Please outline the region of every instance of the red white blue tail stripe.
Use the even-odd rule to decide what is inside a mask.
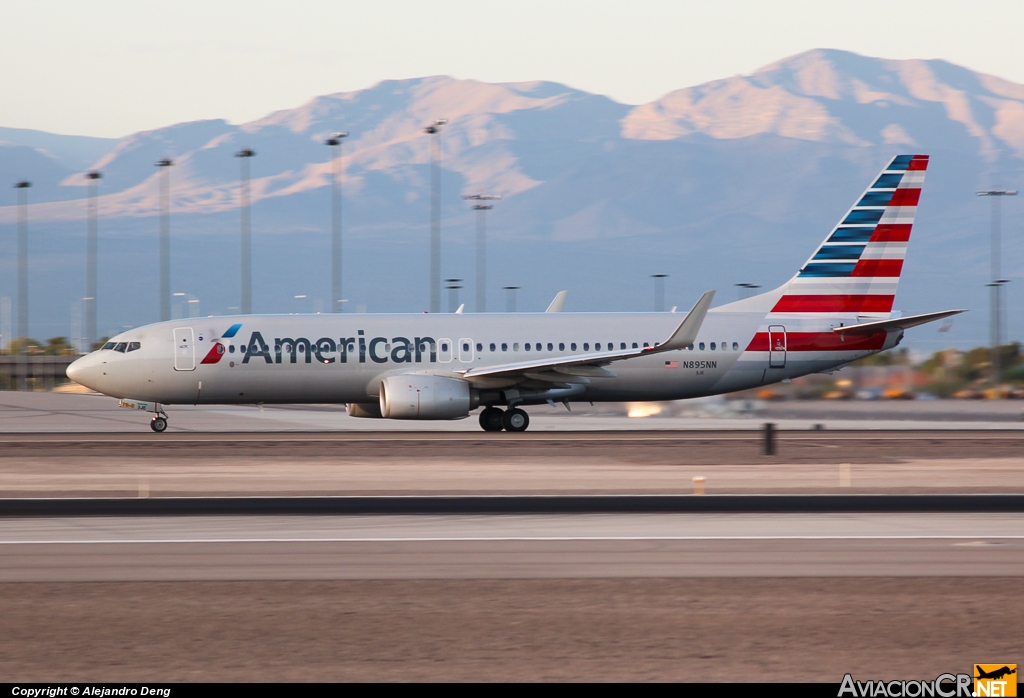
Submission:
[[[887,316],[891,311],[928,163],[928,155],[900,155],[895,157],[851,208],[787,286],[771,312],[788,315],[810,313],[850,313],[863,316]]]

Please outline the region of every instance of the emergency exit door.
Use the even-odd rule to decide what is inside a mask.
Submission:
[[[174,336],[175,348],[174,369],[178,371],[190,371],[195,369],[195,346],[193,328],[176,328],[173,330]]]

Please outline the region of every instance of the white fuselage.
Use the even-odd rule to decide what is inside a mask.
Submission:
[[[114,344],[139,342],[133,351],[98,350],[76,362],[68,373],[76,381],[111,396],[169,404],[296,403],[375,403],[382,379],[394,374],[422,373],[459,378],[469,369],[517,362],[655,345],[669,335],[685,316],[672,313],[538,313],[534,314],[277,315],[195,318],[158,323],[128,331],[110,340]],[[773,341],[782,351],[750,350],[755,334],[767,332],[764,310],[746,311],[742,302],[709,311],[691,348],[622,360],[607,366],[607,376],[567,377],[558,394],[545,379],[509,381],[498,377],[473,381],[474,404],[504,404],[501,391],[514,385],[521,390],[520,404],[559,401],[632,401],[684,399],[751,388],[831,368],[896,345],[902,332],[893,332],[870,348],[850,346],[850,350],[786,351],[786,326],[777,323]],[[838,316],[815,321],[817,332],[841,324]],[[789,332],[800,331],[805,321],[794,317]],[[232,325],[240,325],[232,337],[223,337]]]

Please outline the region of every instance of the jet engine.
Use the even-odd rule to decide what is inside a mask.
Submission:
[[[380,386],[379,400],[382,417],[393,419],[455,419],[467,417],[473,401],[469,384],[465,381],[457,379],[431,375],[415,374],[389,376],[383,379]]]

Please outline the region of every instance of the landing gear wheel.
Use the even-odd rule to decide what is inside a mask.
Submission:
[[[492,432],[496,432],[500,431],[504,428],[503,423],[503,417],[504,413],[500,408],[494,407],[487,407],[479,414],[479,421],[480,425],[484,431]]]
[[[511,408],[504,413],[502,420],[502,425],[505,430],[511,432],[522,432],[526,431],[529,425],[529,417],[526,412],[518,408]]]
[[[168,423],[166,418],[157,416],[153,418],[150,425],[153,431],[158,433],[162,433],[167,429]]]

